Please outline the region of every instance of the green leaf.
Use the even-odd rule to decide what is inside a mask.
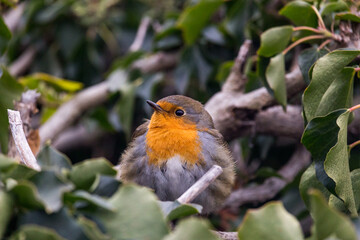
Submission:
[[[310,84],[304,92],[303,101],[305,117],[309,121],[317,116],[323,116],[336,109],[350,107],[352,99],[353,81],[354,70],[350,68],[343,68],[347,65],[358,55],[360,54],[360,51],[348,50],[336,50],[319,59],[315,64],[311,72],[311,80]]]
[[[305,130],[302,138],[302,142],[311,153],[313,158],[314,158],[317,178],[329,191],[337,196],[344,201],[345,205],[353,215],[357,215],[351,181],[350,175],[348,149],[347,148],[347,128],[350,112],[344,109],[340,109],[329,114],[323,117],[317,117],[310,121]]]
[[[173,232],[164,238],[164,240],[185,240],[185,239],[189,240],[193,239],[193,240],[197,239],[216,240],[220,240],[215,234],[210,231],[210,226],[208,222],[206,221],[194,218],[190,218],[182,221],[178,224]]]
[[[107,197],[111,197],[118,189],[121,184],[119,181],[112,176],[101,175],[97,175],[97,179],[96,182],[98,183],[96,188],[94,189],[93,194],[98,194],[96,195]]]
[[[316,28],[317,26],[317,17],[315,12],[312,8],[310,4],[304,1],[292,1],[282,8],[279,12],[279,14],[284,16],[290,19],[295,25],[302,26],[307,26]]]
[[[335,19],[339,19],[345,21],[351,21],[360,23],[360,17],[352,13],[340,13],[335,16]]]
[[[73,81],[56,77],[45,73],[36,73],[31,75],[30,75],[19,79],[19,82],[25,86],[31,87],[32,85],[36,85],[36,87],[39,83],[37,82],[45,82],[54,87],[58,90],[70,92],[74,92],[80,90],[83,86],[84,85],[80,82]]]
[[[226,82],[225,81],[230,73],[233,66],[234,65],[234,61],[224,61],[220,66],[217,72],[215,79],[220,83]]]
[[[194,64],[195,66],[193,55],[193,48],[189,47],[189,48],[184,49],[181,56],[180,61],[175,70],[174,73],[175,88],[179,94],[185,94],[186,91],[190,80],[191,75],[194,69]]]
[[[92,186],[96,179],[96,175],[99,174],[114,176],[116,175],[116,171],[113,168],[110,162],[103,158],[97,158],[99,159],[94,159],[86,160],[77,164],[74,165],[69,175],[70,180],[75,184],[78,189],[80,189],[89,190]]]
[[[11,158],[8,157],[0,153],[0,173],[3,173],[9,171],[14,168],[19,164],[15,159]]]
[[[212,70],[212,65],[204,58],[203,54],[200,50],[198,46],[195,46],[193,49],[193,59],[195,63],[195,69],[197,72],[197,76],[199,80],[200,84],[200,87],[205,90],[207,81],[209,78],[211,74]]]
[[[177,22],[177,26],[183,31],[183,36],[186,44],[191,45],[195,42],[208,21],[215,11],[220,7],[223,2],[222,0],[202,0],[195,5],[187,7],[182,13],[179,18]]]
[[[327,154],[326,159],[324,163],[324,167],[327,174],[335,181],[336,185],[335,190],[339,197],[344,201],[345,205],[353,216],[357,216],[357,209],[356,209],[354,196],[351,179],[349,165],[349,155],[347,141],[347,130],[349,119],[351,113],[350,111],[346,111],[337,118],[336,123],[340,129],[338,133],[337,142],[335,146],[331,148]]]
[[[44,203],[46,212],[49,213],[58,211],[63,205],[63,200],[62,202],[64,192],[72,191],[73,187],[72,185],[63,181],[57,176],[55,172],[51,171],[46,171],[46,170],[38,173],[30,178],[29,180],[33,182],[36,186],[38,194],[37,198],[40,199]]]
[[[106,235],[103,233],[101,231],[96,224],[96,223],[84,217],[79,217],[77,220],[78,223],[82,228],[86,236],[91,240],[110,240],[111,238],[110,236]]]
[[[356,232],[353,225],[347,217],[341,213],[331,208],[327,205],[325,200],[321,194],[318,190],[311,190],[309,194],[310,195],[311,207],[310,211],[314,221],[313,234],[316,240],[320,240],[327,239],[331,236],[339,239],[346,240],[357,240]]]
[[[12,178],[13,179],[18,180],[27,179],[31,177],[37,173],[37,171],[22,164],[17,163],[14,167],[12,167],[7,171],[2,174],[1,173],[1,178],[6,179]]]
[[[2,17],[0,15],[0,55],[3,55],[7,47],[8,43],[12,36],[11,32],[10,31],[6,25]]]
[[[0,188],[0,210],[1,208],[0,217],[0,239],[3,239],[4,234],[7,229],[8,224],[13,213],[13,200],[9,194],[5,192]]]
[[[102,222],[106,230],[107,234],[111,235],[114,239],[138,239],[155,240],[162,239],[169,231],[169,230],[155,196],[151,191],[143,187],[139,187],[132,185],[123,185],[115,195],[110,198],[110,203],[115,207],[115,211],[112,212],[104,210],[100,210],[95,214]]]
[[[88,193],[88,192],[81,190],[77,190],[77,191],[69,193],[66,193],[64,196],[64,200],[69,202],[73,204],[77,202],[85,203],[83,202],[85,202],[93,206],[95,206],[103,208],[107,210],[112,211],[113,209],[113,207],[106,199],[96,195]],[[82,204],[81,207],[84,207],[84,204]]]
[[[325,4],[321,11],[321,15],[324,16],[334,12],[344,11],[348,11],[349,9],[348,5],[343,1],[341,0],[336,1],[338,2],[330,2]]]
[[[328,200],[331,194],[317,178],[316,175],[315,164],[313,163],[308,167],[306,171],[302,174],[299,186],[300,193],[302,198],[308,209],[310,209],[310,199],[308,193],[310,189],[316,189],[320,191],[326,198]]]
[[[68,240],[88,240],[81,226],[74,218],[74,217],[69,210],[65,208],[61,208],[57,213],[48,214],[42,211],[29,211],[19,217],[18,224],[23,227],[34,225],[38,225],[44,227],[52,229],[52,231],[56,231],[57,234],[64,238]],[[29,238],[32,239],[38,239],[36,238]]]
[[[26,225],[28,226],[23,226],[15,233],[10,237],[10,240],[29,240],[33,239],[40,240],[65,240],[53,230],[48,228],[35,225]]]
[[[280,202],[271,202],[256,210],[248,210],[240,227],[238,231],[238,235],[239,239],[244,240],[262,239],[273,240],[300,240],[304,239],[300,224],[295,217],[288,213]]]
[[[71,168],[71,162],[69,158],[65,155],[61,153],[49,145],[45,145],[40,151],[37,156],[37,161],[40,166],[42,170],[52,170],[60,174],[64,168],[65,169],[70,170]]]
[[[168,221],[171,221],[177,219],[184,218],[184,217],[196,214],[201,213],[202,208],[203,207],[197,204],[181,204],[180,202],[176,201],[173,202],[169,201],[160,201],[159,203],[162,210],[165,216],[167,216]]]
[[[1,67],[0,70],[0,123],[0,146],[3,153],[7,153],[8,143],[8,125],[9,127],[8,120],[7,109],[13,109],[13,102],[20,99],[21,94],[23,90],[22,86],[10,75],[4,67]]]
[[[275,98],[283,107],[284,111],[286,110],[287,98],[285,80],[285,62],[284,55],[281,53],[270,59],[270,64],[269,64],[266,70],[266,79],[272,91],[269,93],[273,93]]]
[[[320,49],[320,51],[315,45],[314,47],[308,48],[301,52],[298,58],[299,66],[302,73],[302,75],[306,83],[309,84],[310,82],[309,71],[310,69],[317,60],[328,53],[328,51],[324,49]]]
[[[355,199],[355,201],[356,209],[359,210],[360,206],[360,169],[356,169],[351,172],[351,178],[353,190],[354,195]]]
[[[293,26],[282,26],[280,27],[275,27],[268,30],[261,34],[261,43],[260,47],[257,52],[260,56],[270,57],[274,55],[279,53],[285,49],[290,41],[293,30]]]
[[[36,186],[32,183],[28,181],[19,181],[17,185],[12,188],[9,192],[13,194],[14,196],[15,201],[17,205],[30,209],[45,209],[45,206],[40,197],[40,196],[37,191]]]

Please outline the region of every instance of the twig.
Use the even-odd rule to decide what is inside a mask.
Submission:
[[[261,203],[271,199],[275,197],[288,183],[292,182],[295,177],[304,169],[309,165],[311,161],[309,152],[305,148],[303,145],[299,145],[290,159],[278,172],[283,178],[272,177],[265,180],[265,182],[261,185],[244,188],[233,191],[225,203],[224,206],[236,212],[237,209],[244,204],[249,203]]]
[[[27,141],[23,130],[22,122],[20,116],[20,112],[8,109],[8,113],[9,123],[13,138],[17,148],[19,154],[21,158],[21,162],[26,165],[38,171],[40,171],[40,166],[38,165],[34,155],[33,154]]]
[[[180,203],[185,204],[189,203],[193,200],[211,184],[223,171],[223,170],[220,166],[216,165],[215,165],[205,174],[194,184],[184,193],[177,199]]]
[[[241,69],[244,64],[246,60],[247,55],[251,46],[251,40],[245,40],[240,49],[238,55],[236,59],[233,67],[222,88],[222,91],[239,91],[243,90],[244,87],[246,82],[246,78],[242,73]]]
[[[25,2],[19,4],[18,5],[4,14],[3,18],[5,23],[11,32],[14,32],[17,28],[18,27],[25,8]]]
[[[28,90],[22,94],[20,101],[15,102],[14,106],[15,110],[20,112],[20,116],[23,124],[23,128],[25,136],[30,147],[34,155],[36,155],[39,149],[40,145],[39,137],[38,135],[38,131],[33,128],[32,120],[32,116],[38,112],[37,105],[37,100],[41,95],[34,90]],[[11,137],[9,140],[8,156],[14,158],[20,158],[15,143]]]
[[[140,24],[134,41],[131,45],[129,49],[130,52],[134,52],[140,50],[141,47],[145,38],[148,27],[151,22],[151,21],[150,17],[146,16],[144,17],[143,17]]]
[[[238,237],[238,233],[236,232],[227,232],[217,231],[213,231],[213,233],[214,233],[219,237],[224,240],[236,240],[240,239]]]

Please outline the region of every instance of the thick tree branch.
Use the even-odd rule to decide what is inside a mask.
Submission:
[[[242,205],[248,203],[261,203],[271,199],[275,197],[288,183],[292,182],[295,177],[310,164],[311,161],[309,152],[305,148],[303,145],[299,145],[293,155],[287,163],[277,173],[284,178],[273,177],[266,179],[262,185],[254,186],[243,188],[233,191],[229,197],[225,202],[224,207],[235,211]]]
[[[261,110],[276,103],[273,97],[269,93],[264,87],[242,95],[242,92],[228,92],[222,91],[216,94],[206,103],[205,108],[213,118],[215,126],[223,135],[226,140],[231,140],[237,137],[247,135],[254,133],[256,116]],[[290,98],[304,89],[305,85],[298,67],[286,75],[287,96]],[[268,123],[273,125],[273,121]],[[259,122],[262,117],[260,116]],[[261,130],[265,132],[265,129]]]
[[[245,40],[239,51],[238,55],[236,59],[233,67],[223,86],[222,87],[222,91],[242,91],[245,85],[247,80],[245,76],[244,76],[242,72],[242,68],[245,62],[252,42],[249,40]]]

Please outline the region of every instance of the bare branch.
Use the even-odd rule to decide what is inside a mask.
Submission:
[[[73,124],[73,122],[79,118],[84,111],[90,108],[102,103],[107,100],[108,96],[108,82],[103,82],[92,86],[80,92],[72,99],[61,106],[44,125],[41,126],[40,131],[41,144],[45,143],[48,140],[53,139],[58,136],[58,134],[68,127]]]
[[[30,46],[8,67],[10,73],[14,76],[18,76],[24,73],[29,67],[32,64],[36,54],[36,50],[34,47]]]
[[[213,233],[214,233],[219,237],[224,240],[236,240],[240,239],[238,237],[238,233],[236,232],[227,232],[217,231],[213,231]]]
[[[206,103],[205,108],[213,118],[215,126],[223,135],[226,140],[230,140],[240,136],[248,135],[254,133],[255,125],[255,118],[259,111],[276,103],[273,97],[272,97],[264,87],[245,94],[238,92],[226,92],[222,91],[216,94]],[[287,95],[290,98],[304,89],[305,85],[299,68],[295,68],[294,70],[286,75]],[[273,122],[267,123],[272,125]]]
[[[142,18],[142,19],[135,37],[134,41],[131,45],[129,49],[130,52],[134,52],[140,50],[141,47],[146,36],[146,34],[148,27],[151,22],[151,21],[150,17],[146,16]]]
[[[37,100],[41,95],[34,90],[29,90],[23,93],[22,92],[21,100],[15,103],[15,107],[14,105],[15,110],[19,111],[20,115],[23,125],[23,130],[28,143],[31,149],[33,154],[36,155],[40,147],[38,131],[33,128],[32,120],[32,116],[38,112],[37,105]],[[8,147],[8,156],[14,158],[20,159],[20,156],[17,150],[15,143],[10,137]]]
[[[220,166],[216,165],[215,165],[205,174],[194,184],[184,193],[177,199],[180,203],[185,204],[189,203],[192,201],[202,192],[223,172],[223,170]]]
[[[3,18],[5,23],[11,32],[14,32],[17,28],[18,27],[22,16],[25,8],[25,4],[26,3],[22,2],[15,7],[4,14]]]
[[[226,201],[224,205],[225,208],[229,208],[234,211],[244,204],[249,203],[261,203],[271,199],[275,197],[288,183],[292,182],[295,177],[304,169],[309,165],[311,161],[309,152],[305,148],[303,145],[299,145],[290,159],[278,172],[283,178],[272,177],[265,180],[265,181],[262,185],[254,186],[243,188],[233,191],[229,197]]]
[[[299,106],[288,105],[285,113],[281,106],[277,106],[271,107],[263,111],[260,111],[255,117],[255,132],[259,134],[266,134],[274,136],[282,136],[289,137],[297,139],[301,138],[304,128],[303,119],[301,115],[301,107]]]
[[[26,165],[38,171],[40,171],[40,167],[37,163],[36,159],[31,150],[26,139],[23,129],[22,122],[20,116],[20,112],[8,109],[8,113],[9,123],[12,135],[19,154],[21,158],[21,162]]]
[[[251,40],[245,40],[243,44],[240,48],[238,55],[236,59],[233,67],[222,88],[222,91],[242,91],[244,87],[246,82],[246,78],[243,74],[241,69],[244,64],[246,60],[247,55],[251,46]]]
[[[138,60],[133,63],[131,67],[133,69],[137,69],[141,71],[143,73],[152,73],[172,68],[177,64],[178,60],[178,54],[176,53],[171,53],[159,52],[159,53],[151,55],[147,57]]]

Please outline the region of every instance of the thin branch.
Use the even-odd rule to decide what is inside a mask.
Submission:
[[[222,88],[222,91],[241,91],[244,87],[246,82],[246,78],[242,73],[241,69],[244,64],[246,60],[247,55],[251,46],[251,40],[245,40],[241,47],[240,48],[238,55],[236,59],[233,67]]]
[[[351,151],[355,146],[360,145],[360,140],[358,140],[349,145],[349,150]]]
[[[189,203],[192,201],[202,192],[223,172],[223,170],[220,166],[216,165],[215,165],[205,174],[194,184],[184,193],[177,199],[180,203],[185,204]]]
[[[14,76],[18,76],[24,73],[29,67],[32,64],[36,54],[36,50],[34,47],[30,46],[8,67],[10,73]]]
[[[311,40],[320,39],[328,38],[330,36],[320,35],[310,35],[312,36],[308,36],[300,39],[293,43],[284,50],[283,49],[282,54],[284,54],[284,55],[288,52],[293,48],[303,42]]]
[[[227,232],[217,231],[213,231],[213,233],[214,233],[219,237],[224,240],[239,240],[238,235],[238,233],[236,232]]]
[[[108,82],[102,82],[92,86],[80,92],[73,98],[69,101],[64,104],[52,115],[50,119],[41,126],[40,131],[41,144],[45,143],[48,140],[54,139],[61,132],[74,123],[81,115],[85,111],[90,108],[98,105],[102,103],[107,100],[108,96]]]
[[[12,135],[17,148],[19,154],[21,158],[21,162],[26,165],[38,171],[40,171],[40,167],[37,163],[36,159],[31,150],[29,146],[24,133],[21,119],[20,114],[20,112],[8,109],[8,113],[9,123]]]
[[[152,73],[168,69],[174,68],[178,62],[178,54],[176,53],[171,53],[159,52],[159,53],[151,55],[147,57],[140,59],[136,61],[132,64],[131,69],[137,69],[141,71],[143,73]]]
[[[293,31],[299,31],[303,30],[310,31],[320,34],[323,34],[324,32],[324,30],[320,30],[315,28],[304,26],[298,26],[300,27],[295,27],[294,26]]]
[[[21,21],[21,16],[22,18],[25,7],[25,2],[22,2],[15,7],[4,14],[3,18],[5,23],[11,32],[14,32],[17,28],[19,25]]]
[[[150,17],[146,16],[142,18],[142,19],[135,37],[134,41],[131,45],[129,49],[130,52],[134,52],[140,50],[141,47],[146,36],[146,33],[151,22],[151,21]]]
[[[229,208],[236,212],[238,208],[244,204],[249,203],[260,203],[264,202],[273,198],[289,183],[293,181],[296,176],[310,164],[311,160],[309,152],[305,148],[303,145],[299,145],[290,159],[277,173],[284,178],[273,177],[266,179],[262,185],[254,186],[243,188],[233,191],[229,197],[226,201],[224,205],[225,208]]]
[[[322,29],[326,30],[326,27],[321,16],[321,15],[316,7],[312,5],[311,7],[312,7],[318,18],[318,24],[320,29]]]

